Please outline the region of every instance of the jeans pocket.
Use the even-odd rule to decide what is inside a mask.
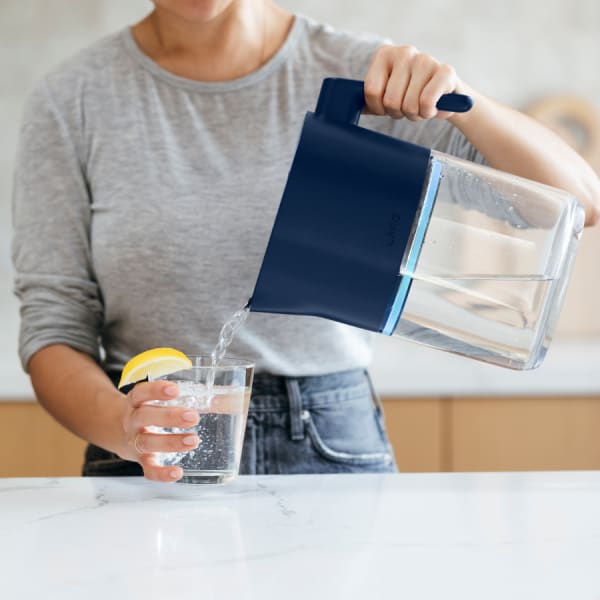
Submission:
[[[302,411],[302,417],[306,432],[316,452],[329,461],[351,465],[392,465],[393,461],[388,440],[370,395],[364,396],[347,401]]]

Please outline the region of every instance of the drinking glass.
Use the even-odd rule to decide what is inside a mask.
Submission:
[[[238,474],[254,371],[254,364],[247,360],[232,358],[224,358],[213,368],[210,356],[188,356],[192,362],[191,367],[155,379],[176,382],[179,388],[178,397],[172,400],[154,400],[151,404],[162,406],[183,406],[198,411],[199,421],[197,425],[187,429],[154,427],[147,428],[154,433],[170,434],[175,433],[196,433],[200,441],[198,447],[190,451],[169,453],[156,453],[157,463],[162,466],[180,466],[183,470],[183,476],[178,483],[207,484],[227,483],[236,478]]]

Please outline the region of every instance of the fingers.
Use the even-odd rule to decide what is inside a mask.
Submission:
[[[143,382],[139,383],[127,394],[127,398],[134,409],[140,406],[144,403],[151,400],[171,400],[177,397],[178,393],[178,387],[176,383],[167,381],[154,381],[150,382]]]
[[[411,76],[409,84],[401,104],[401,111],[409,120],[416,121],[426,118],[432,118],[437,112],[435,105],[438,99],[424,98],[423,93],[424,89],[432,77],[437,66],[437,61],[431,57],[421,54],[414,58],[411,67]]]
[[[151,433],[148,428],[155,427],[186,430],[199,424],[199,412],[183,406],[161,406],[149,403],[150,401],[161,400],[166,401],[175,399],[179,392],[177,384],[166,381],[140,382],[126,395],[127,406],[123,419],[123,424],[125,447],[121,456],[129,460],[137,461],[143,468],[145,477],[154,481],[171,482],[180,479],[183,475],[182,468],[174,466],[161,466],[157,460],[157,453],[187,452],[197,447],[200,441],[196,433],[164,434]]]
[[[445,111],[439,111],[434,107],[442,95],[453,92],[458,87],[458,78],[454,69],[451,65],[442,64],[437,68],[430,79],[424,87],[421,96],[421,113],[423,116],[425,111],[440,119],[446,119],[455,113]]]
[[[397,47],[393,46],[382,46],[375,54],[365,79],[365,94],[366,112],[370,114],[382,115],[386,114],[394,118],[407,118],[414,121],[436,117],[447,118],[451,113],[437,111],[436,105],[442,94],[454,91],[458,84],[458,78],[453,68],[448,65],[441,64],[434,58],[420,52],[412,46]]]
[[[162,466],[158,464],[154,456],[150,454],[139,461],[143,468],[145,478],[153,481],[164,482],[174,482],[183,477],[183,471],[181,467],[173,466]]]
[[[411,74],[409,70],[403,67],[396,66],[392,71],[386,86],[383,98],[383,104],[385,113],[394,118],[399,119],[404,117],[403,106],[411,78]]]
[[[200,441],[198,436],[194,433],[174,434],[158,434],[146,432],[141,432],[136,435],[134,442],[136,451],[142,456],[149,454],[158,452],[163,453],[187,452],[197,447]]]
[[[180,479],[183,475],[182,467],[172,466],[163,466],[158,462],[156,452],[162,453],[187,452],[197,447],[200,442],[199,437],[194,434],[156,434],[145,432],[141,432],[136,435],[133,444],[138,456],[137,460],[142,467],[146,478],[153,481],[170,482]]]
[[[168,428],[173,428],[186,429],[198,424],[199,420],[199,415],[198,411],[183,407],[178,406],[172,407],[167,407],[148,405],[143,405],[134,410],[131,416],[131,428],[135,431],[139,431],[146,427],[153,426]]]
[[[381,46],[375,53],[371,64],[365,78],[364,90],[365,94],[366,111],[368,114],[381,115],[386,114],[383,102],[383,98],[393,65],[393,47],[389,46]]]

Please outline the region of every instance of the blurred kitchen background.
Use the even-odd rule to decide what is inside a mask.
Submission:
[[[535,372],[515,373],[380,337],[372,372],[386,411],[388,425],[401,471],[438,471],[552,469],[600,469],[600,283],[598,263],[600,256],[600,227],[586,232],[554,343],[544,365]],[[464,80],[488,95],[526,111],[555,128],[600,171],[600,2],[596,0],[506,0],[500,3],[482,0],[381,0],[374,2],[284,0],[279,4],[341,29],[369,32],[401,44],[411,44],[453,65]],[[152,6],[146,0],[4,0],[0,1],[0,345],[0,476],[78,475],[83,443],[57,425],[35,404],[28,378],[22,373],[17,359],[18,305],[12,294],[12,272],[10,258],[10,205],[12,169],[22,104],[34,81],[66,57],[104,35],[139,20]]]

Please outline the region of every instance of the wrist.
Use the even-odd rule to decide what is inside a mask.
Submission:
[[[115,389],[109,391],[105,390],[99,391],[96,398],[96,404],[108,417],[109,426],[106,431],[106,438],[102,446],[107,450],[116,454],[120,457],[131,461],[127,430],[127,424],[129,423],[131,412],[131,408],[124,394]]]

